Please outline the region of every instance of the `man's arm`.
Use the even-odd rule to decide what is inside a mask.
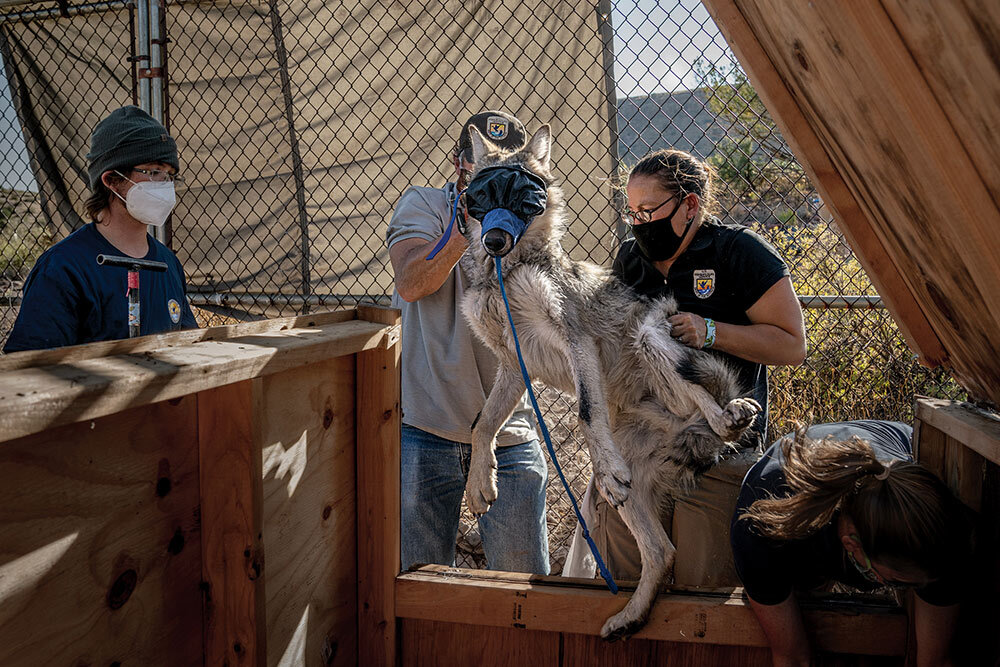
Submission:
[[[458,225],[454,225],[447,242],[438,254],[431,260],[426,259],[441,237],[429,241],[419,238],[404,239],[393,244],[389,249],[389,255],[394,273],[395,286],[401,298],[408,302],[414,302],[437,291],[443,284],[469,244],[458,230]]]
[[[749,598],[750,606],[767,638],[772,652],[773,666],[778,667],[809,667],[811,651],[800,610],[793,592],[785,601],[775,605],[766,605],[760,604]]]
[[[926,602],[914,593],[914,622],[917,650],[917,667],[946,667],[953,664],[949,655],[950,644],[956,628],[959,609],[959,605],[943,606],[936,606]]]

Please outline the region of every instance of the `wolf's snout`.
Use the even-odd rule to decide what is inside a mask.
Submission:
[[[509,253],[513,248],[514,244],[514,240],[511,234],[506,230],[494,228],[486,231],[482,237],[482,243],[487,253],[495,257],[502,257]]]

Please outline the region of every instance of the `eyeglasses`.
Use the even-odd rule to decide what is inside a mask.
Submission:
[[[166,171],[157,169],[148,169],[134,168],[131,170],[148,176],[150,181],[157,182],[183,182],[183,178],[175,174],[172,174]]]
[[[680,194],[676,194],[652,209],[646,210],[634,211],[627,209],[623,212],[623,216],[626,222],[631,225],[642,224],[650,222],[654,213],[671,201],[677,198]]]

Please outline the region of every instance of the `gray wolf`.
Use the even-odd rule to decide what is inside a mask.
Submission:
[[[547,125],[540,128],[521,151],[508,152],[491,145],[474,127],[470,127],[476,175],[481,169],[503,165],[526,169],[544,181],[548,203],[501,262],[504,282],[530,378],[578,397],[578,423],[589,449],[596,486],[617,509],[638,542],[643,568],[637,589],[622,611],[608,619],[600,632],[603,638],[629,636],[644,623],[661,581],[672,565],[675,549],[658,520],[661,505],[692,489],[698,474],[713,465],[721,453],[751,425],[761,406],[743,396],[734,372],[718,358],[671,339],[668,318],[678,310],[672,298],[644,300],[599,266],[569,259],[559,243],[565,231],[566,207],[550,167],[551,131]],[[460,260],[470,282],[461,308],[472,329],[500,360],[494,384],[473,427],[471,463],[465,500],[473,513],[484,514],[497,497],[494,436],[525,392],[493,260],[480,242],[481,221],[469,217],[466,233],[471,245]]]

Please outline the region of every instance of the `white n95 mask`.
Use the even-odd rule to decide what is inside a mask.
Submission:
[[[151,226],[158,227],[163,225],[170,214],[176,203],[176,195],[174,183],[170,181],[148,181],[136,182],[125,178],[134,184],[123,199],[116,191],[115,194],[124,201],[129,214],[137,220]]]

